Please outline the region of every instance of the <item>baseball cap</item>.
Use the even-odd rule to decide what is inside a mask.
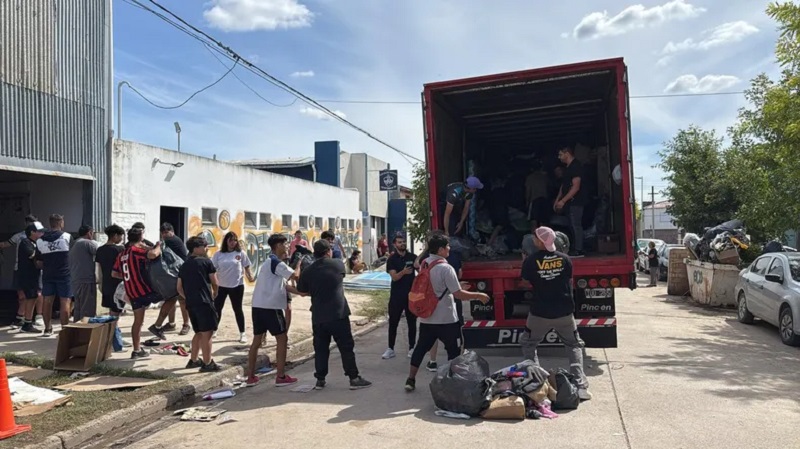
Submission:
[[[479,179],[479,178],[472,176],[471,176],[466,179],[466,186],[471,189],[479,189],[477,190],[483,189],[484,185],[483,184]]]
[[[536,237],[544,244],[546,250],[552,252],[556,251],[555,241],[556,237],[555,233],[552,228],[546,227],[538,227],[535,232]]]
[[[46,230],[40,222],[37,221],[30,224],[25,228],[25,232],[29,234],[33,232],[40,232]]]

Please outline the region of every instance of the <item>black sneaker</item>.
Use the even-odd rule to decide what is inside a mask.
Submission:
[[[166,340],[166,337],[164,333],[164,329],[158,327],[154,324],[149,327],[148,330],[151,334],[157,337],[158,339],[162,340]]]
[[[25,321],[24,317],[18,316],[17,315],[14,321],[11,325],[12,330],[13,329],[21,328],[25,325]]]
[[[177,327],[176,323],[168,323],[164,325],[161,329],[166,332],[167,331],[174,331],[178,328]]]
[[[416,383],[415,379],[409,378],[406,381],[405,385],[405,389],[407,392],[411,392],[415,390],[416,384]]]
[[[372,383],[366,380],[359,376],[350,380],[350,390],[355,390],[367,388],[373,385],[372,384]]]
[[[35,333],[37,334],[42,332],[42,330],[34,326],[33,323],[27,322],[21,327],[21,332],[26,333]]]
[[[438,368],[438,365],[436,361],[429,361],[426,366],[426,369],[431,372],[437,372]]]
[[[215,361],[211,360],[209,364],[201,366],[199,370],[201,373],[214,372],[218,372],[222,370],[220,366],[215,363]]]
[[[194,361],[190,360],[188,362],[185,369],[190,369],[201,368],[205,365],[204,364],[202,360],[199,359]]]
[[[131,359],[135,360],[136,359],[146,358],[149,357],[149,353],[143,348],[139,348],[141,349],[138,351],[132,351],[131,355]]]
[[[324,379],[318,379],[314,388],[316,390],[321,390],[325,388],[326,386],[326,380]]]

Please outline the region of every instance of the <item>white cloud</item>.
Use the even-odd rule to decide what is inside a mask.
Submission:
[[[696,50],[704,51],[725,45],[741,41],[749,36],[759,32],[759,29],[745,21],[736,21],[722,24],[710,30],[706,30],[701,34],[705,37],[698,41],[688,38],[681,42],[675,42],[671,41],[666,44],[661,53],[664,57],[659,60],[659,65],[664,65],[671,60],[672,56],[679,53]]]
[[[315,75],[314,71],[310,70],[306,71],[299,71],[293,72],[290,76],[295,78],[299,78],[314,77]]]
[[[305,107],[299,110],[299,112],[304,115],[318,119],[323,120],[331,120],[332,118],[329,114],[319,109],[311,107]],[[347,117],[345,113],[339,110],[333,110],[332,112],[341,118],[346,119]]]
[[[658,25],[675,20],[683,20],[696,17],[707,10],[689,3],[684,0],[673,0],[664,4],[648,8],[640,4],[630,6],[611,18],[607,11],[599,12],[593,12],[583,17],[571,34],[577,39],[595,39],[608,36],[621,35],[633,30]]]
[[[226,31],[234,31],[243,32],[247,31],[301,28],[310,26],[314,14],[304,5],[295,0],[212,0],[203,14],[205,18],[211,26]]]
[[[718,92],[729,88],[737,84],[740,80],[738,77],[729,75],[706,75],[698,79],[694,74],[686,74],[678,77],[667,86],[664,91],[671,94],[686,93],[694,93],[694,94]]]

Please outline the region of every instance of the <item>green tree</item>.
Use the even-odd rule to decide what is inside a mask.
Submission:
[[[662,160],[658,166],[666,172],[665,179],[669,181],[669,186],[663,191],[671,204],[666,211],[675,218],[677,225],[690,232],[701,233],[704,227],[716,225],[724,221],[730,220],[737,211],[739,205],[729,179],[725,175],[727,168],[722,149],[722,138],[718,138],[714,131],[705,130],[691,125],[688,129],[679,131],[670,141],[665,142],[663,150],[658,153]]]
[[[427,234],[431,225],[430,220],[429,185],[428,172],[426,166],[420,163],[413,166],[412,187],[411,185],[412,197],[409,208],[411,216],[407,222],[407,228],[410,239],[418,241],[426,241]]]

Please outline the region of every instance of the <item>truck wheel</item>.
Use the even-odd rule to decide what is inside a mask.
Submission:
[[[746,299],[744,292],[740,292],[738,299],[738,305],[737,318],[740,323],[747,324],[752,324],[754,320],[754,317],[747,307]]]
[[[779,331],[782,342],[787,345],[792,346],[800,346],[800,336],[794,332],[793,324],[793,317],[791,308],[787,305],[786,305],[781,309],[779,321]]]

